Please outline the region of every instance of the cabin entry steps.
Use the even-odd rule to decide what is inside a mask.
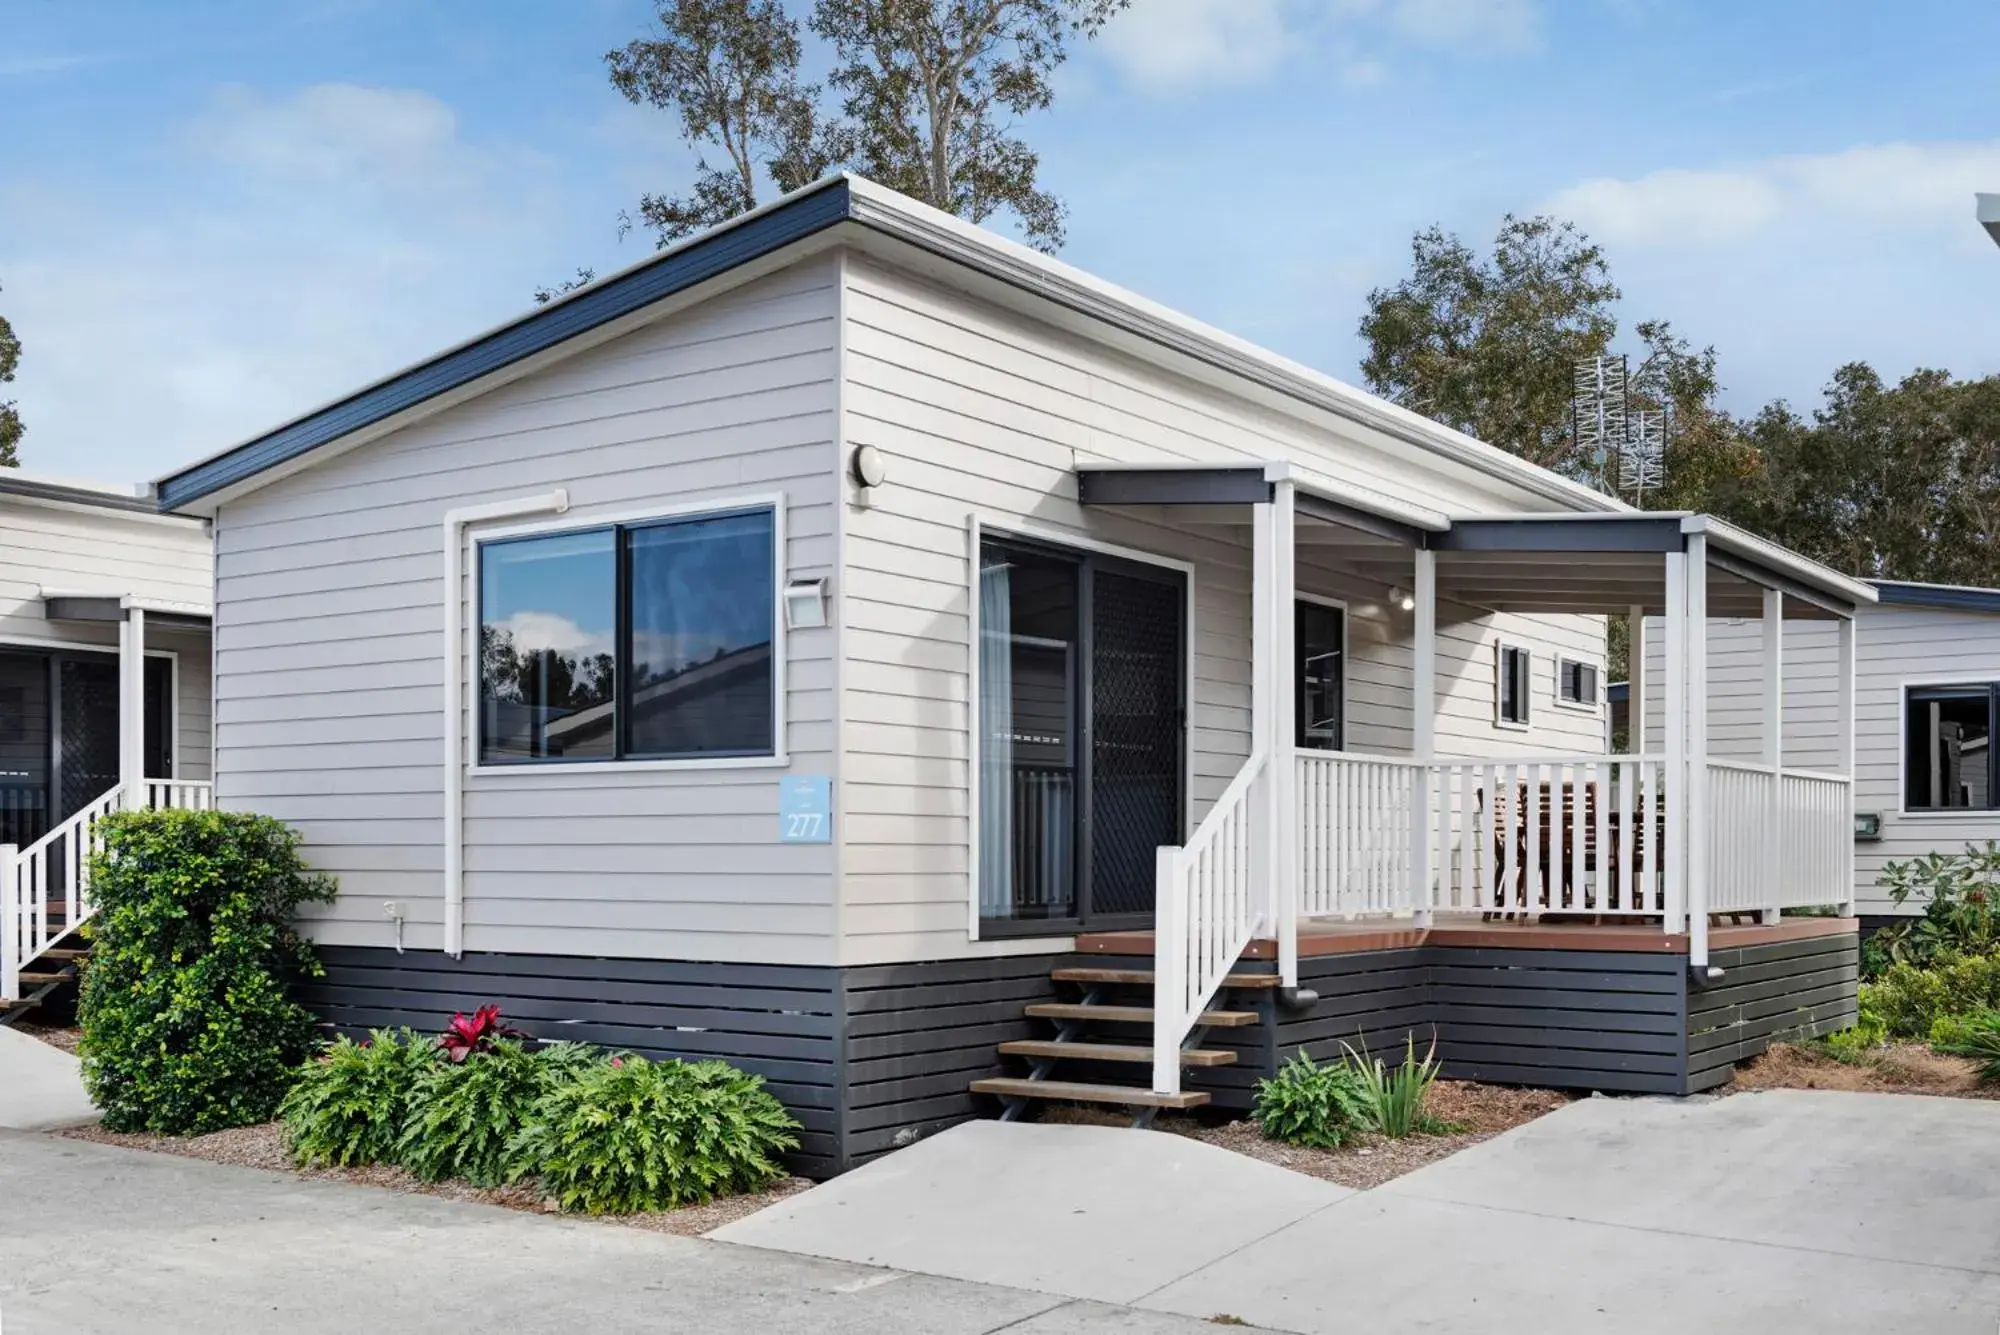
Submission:
[[[0,1000],[0,1027],[11,1027],[26,1019],[64,988],[80,983],[81,968],[88,957],[88,947],[71,945],[47,949],[18,974],[21,997],[13,1001]]]
[[[1120,1106],[1133,1111],[1133,1127],[1147,1126],[1160,1109],[1183,1110],[1207,1106],[1212,1096],[1203,1090],[1160,1095],[1150,1087],[1153,1012],[1150,1003],[1155,976],[1151,970],[1065,964],[1051,970],[1051,979],[1065,991],[1075,990],[1078,999],[1025,1004],[1024,1015],[1054,1025],[1052,1036],[1009,1040],[997,1044],[998,1054],[1011,1064],[1026,1061],[1027,1075],[986,1076],[970,1082],[972,1092],[1002,1101],[1001,1120],[1018,1120],[1036,1103],[1065,1102]],[[1238,1055],[1232,1049],[1202,1046],[1208,1030],[1255,1026],[1263,1021],[1262,1011],[1226,1005],[1230,993],[1258,997],[1279,986],[1276,973],[1243,972],[1227,975],[1215,1008],[1202,1013],[1181,1048],[1183,1068],[1211,1068],[1235,1064]]]

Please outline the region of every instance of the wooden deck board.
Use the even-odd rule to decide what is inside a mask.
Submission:
[[[1299,955],[1306,957],[1401,949],[1429,945],[1495,949],[1572,950],[1687,955],[1688,935],[1662,932],[1656,924],[1483,920],[1467,917],[1441,917],[1427,930],[1404,921],[1302,922],[1299,927]],[[1708,932],[1711,952],[1855,933],[1860,927],[1857,919],[1795,916],[1773,924],[1714,926]],[[1082,934],[1075,940],[1078,954],[1151,957],[1155,951],[1151,930]],[[1276,945],[1271,939],[1259,939],[1244,949],[1243,960],[1275,959]]]

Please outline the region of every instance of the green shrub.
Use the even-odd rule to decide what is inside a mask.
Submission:
[[[1939,1019],[2000,1007],[2000,954],[1964,955],[1944,951],[1927,968],[1905,961],[1892,964],[1878,980],[1860,986],[1860,1003],[1864,1018],[1880,1025],[1886,1037],[1924,1040]]]
[[[757,1078],[721,1062],[650,1061],[630,1053],[594,1064],[543,1094],[509,1152],[512,1179],[536,1175],[564,1209],[599,1214],[668,1209],[761,1188],[783,1175],[777,1155],[797,1146],[797,1124]]]
[[[403,1029],[393,1031],[375,1030],[360,1044],[342,1036],[297,1071],[294,1083],[279,1109],[289,1149],[300,1164],[346,1166],[394,1161],[411,1094],[421,1074],[440,1059],[435,1041]]]
[[[84,975],[78,1012],[84,1081],[110,1130],[192,1135],[271,1119],[298,1064],[313,1050],[312,1016],[289,995],[293,980],[320,972],[309,947],[291,928],[293,913],[304,902],[331,900],[335,883],[306,869],[297,852],[298,836],[278,820],[244,813],[165,810],[115,813],[98,825],[104,848],[90,859],[91,893],[97,903],[91,965]]]
[[[1391,1138],[1401,1138],[1418,1131],[1441,1132],[1453,1129],[1425,1113],[1425,1101],[1442,1065],[1435,1056],[1435,1040],[1423,1060],[1415,1057],[1413,1032],[1407,1036],[1405,1061],[1390,1069],[1381,1058],[1367,1055],[1344,1043],[1343,1065],[1353,1073],[1365,1110],[1365,1120],[1369,1128]]]
[[[1923,905],[1922,917],[1903,919],[1873,934],[1863,960],[1873,978],[1897,962],[1929,967],[1948,955],[1984,955],[2000,949],[2000,845],[1990,840],[1983,848],[1969,843],[1962,854],[1933,854],[1885,865],[1879,883],[1898,908],[1913,900]]]
[[[1371,1127],[1370,1109],[1357,1072],[1349,1064],[1318,1065],[1303,1051],[1286,1061],[1273,1077],[1258,1081],[1253,1113],[1264,1136],[1311,1148],[1337,1149],[1359,1133]]]
[[[1981,1078],[1989,1081],[2000,1080],[2000,1010],[1984,1010],[1965,1015],[1943,1017],[1933,1024],[1927,1040],[1934,1050],[1942,1053],[1970,1058],[1980,1063]]]
[[[460,1062],[437,1060],[423,1067],[410,1092],[406,1118],[395,1148],[395,1161],[427,1182],[459,1177],[481,1186],[497,1185],[507,1177],[507,1146],[522,1130],[536,1101],[555,1087],[576,1078],[595,1061],[591,1050],[578,1044],[554,1044],[536,1053],[512,1038],[496,1040],[489,1048]]]

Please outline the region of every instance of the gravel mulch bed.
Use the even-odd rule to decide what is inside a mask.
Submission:
[[[54,1027],[23,1021],[13,1026],[18,1030],[65,1052],[75,1054],[80,1038],[80,1030],[73,1027]]]
[[[1214,1125],[1195,1116],[1162,1115],[1154,1122],[1155,1129],[1182,1135],[1356,1190],[1371,1188],[1550,1113],[1572,1101],[1571,1095],[1555,1091],[1504,1087],[1442,1079],[1433,1086],[1426,1104],[1427,1111],[1443,1121],[1466,1127],[1465,1131],[1441,1135],[1416,1134],[1399,1140],[1367,1135],[1336,1151],[1311,1149],[1265,1138],[1255,1121],[1247,1118]],[[1129,1119],[1103,1108],[1052,1106],[1042,1113],[1043,1121],[1124,1126]]]
[[[1935,1053],[1923,1044],[1899,1043],[1873,1049],[1850,1060],[1840,1060],[1817,1046],[1779,1043],[1764,1054],[1737,1067],[1733,1084],[1717,1091],[1722,1094],[1770,1089],[1808,1089],[1915,1094],[1990,1100],[2000,1099],[2000,1085],[1980,1081],[1977,1064],[1969,1059]]]
[[[556,1203],[531,1184],[485,1189],[458,1180],[427,1184],[403,1169],[382,1165],[353,1168],[296,1168],[284,1144],[280,1126],[275,1122],[190,1137],[178,1137],[111,1132],[95,1124],[52,1132],[59,1136],[237,1166],[284,1172],[299,1178],[336,1181],[503,1207],[530,1213],[559,1214]],[[601,1221],[682,1236],[700,1236],[811,1187],[811,1181],[793,1176],[761,1192],[725,1198],[676,1210],[617,1216],[594,1216]]]

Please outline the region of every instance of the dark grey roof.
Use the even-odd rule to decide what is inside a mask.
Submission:
[[[708,234],[625,271],[231,449],[165,477],[156,484],[159,509],[177,509],[364,428],[779,249],[852,216],[848,179],[834,176],[817,187],[791,196],[769,210]]]
[[[2000,589],[1978,587],[1878,580],[1867,580],[1877,590],[1881,604],[1938,608],[1980,612],[2000,612]]]

